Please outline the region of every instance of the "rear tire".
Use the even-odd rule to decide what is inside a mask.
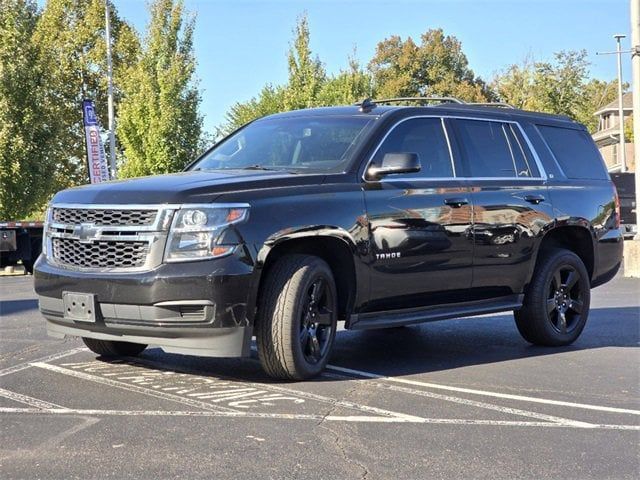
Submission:
[[[148,345],[126,342],[102,340],[82,337],[82,339],[86,346],[92,351],[97,354],[105,357],[136,356],[140,354]]]
[[[517,328],[524,339],[533,344],[547,346],[562,346],[570,344],[578,338],[585,326],[588,317],[590,302],[590,282],[588,273],[581,259],[571,251],[564,249],[554,249],[546,252],[542,252],[531,281],[526,291],[522,308],[514,313]]]
[[[265,372],[273,378],[291,380],[302,380],[316,376],[325,368],[334,342],[337,322],[337,297],[335,284],[331,269],[322,259],[314,256],[297,254],[281,257],[269,272],[261,292],[259,304],[259,313],[256,326],[256,338],[259,357]]]

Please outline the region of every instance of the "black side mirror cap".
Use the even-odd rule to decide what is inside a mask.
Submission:
[[[382,164],[378,166],[374,164],[370,165],[366,173],[367,178],[373,180],[379,179],[387,175],[405,173],[415,173],[421,171],[421,164],[417,153],[404,152],[402,153],[389,153],[385,154],[382,160]]]

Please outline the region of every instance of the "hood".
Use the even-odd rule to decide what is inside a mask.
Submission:
[[[83,186],[62,191],[54,196],[53,203],[104,204],[153,204],[176,203],[209,203],[222,194],[236,191],[316,184],[322,183],[324,175],[314,174],[297,174],[286,172],[234,170],[220,171],[191,171],[173,174],[158,175]]]

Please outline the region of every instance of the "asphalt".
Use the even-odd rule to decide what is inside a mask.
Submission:
[[[235,360],[208,359],[167,354],[156,348],[147,349],[139,358],[109,363],[86,350],[78,339],[48,339],[38,310],[30,276],[0,278],[0,475],[3,479],[178,478],[209,478],[404,479],[435,478],[540,479],[639,478],[640,469],[640,281],[620,277],[593,292],[591,317],[580,339],[566,348],[534,348],[519,337],[511,314],[438,322],[407,328],[366,332],[340,331],[327,374],[310,382],[288,383],[270,381],[261,371],[257,359]]]

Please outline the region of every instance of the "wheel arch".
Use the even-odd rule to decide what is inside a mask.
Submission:
[[[334,277],[338,298],[338,319],[346,319],[353,310],[358,292],[359,285],[355,258],[357,254],[356,246],[348,233],[342,229],[324,227],[320,230],[308,229],[294,233],[290,232],[285,235],[270,240],[265,243],[258,253],[256,265],[256,282],[255,297],[252,303],[256,306],[252,311],[257,312],[257,306],[264,282],[271,267],[283,256],[289,254],[304,254],[317,256],[325,261],[330,267]],[[251,321],[255,320],[255,314]]]
[[[596,264],[595,251],[595,244],[593,236],[590,230],[586,226],[570,225],[561,225],[547,231],[539,243],[529,278],[529,283],[540,258],[547,251],[554,248],[564,248],[573,252],[582,260],[588,272],[590,281],[593,279]]]

